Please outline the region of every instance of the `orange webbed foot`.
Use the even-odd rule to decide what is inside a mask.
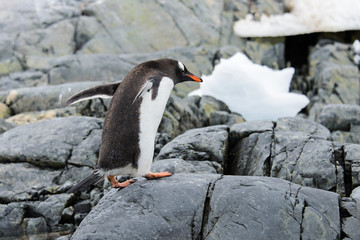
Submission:
[[[110,181],[113,188],[124,188],[132,184],[133,183],[137,182],[136,181],[135,179],[132,179],[122,182],[121,183],[116,180],[115,176],[110,175],[110,176],[107,177],[109,181]]]
[[[146,174],[145,177],[146,178],[149,180],[154,179],[160,178],[167,177],[171,176],[173,174],[170,172],[162,172],[156,173],[150,172]]]

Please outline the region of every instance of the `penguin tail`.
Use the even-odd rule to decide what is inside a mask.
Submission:
[[[83,191],[87,189],[87,188],[101,180],[103,177],[104,179],[105,174],[101,174],[100,172],[95,170],[87,177],[67,191],[66,193],[73,193]]]

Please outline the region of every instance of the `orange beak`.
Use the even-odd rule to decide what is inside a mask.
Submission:
[[[186,75],[191,78],[193,80],[197,82],[202,82],[204,81],[200,78],[194,75],[188,75],[190,74]]]

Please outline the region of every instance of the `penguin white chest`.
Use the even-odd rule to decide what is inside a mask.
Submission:
[[[168,100],[172,90],[174,86],[174,81],[167,77],[162,78],[158,87],[156,99],[152,99],[152,90],[142,95],[142,102],[140,108],[140,126],[139,141],[140,153],[138,161],[138,167],[136,175],[143,176],[149,172],[152,164],[154,151],[154,142],[157,130],[160,123]]]

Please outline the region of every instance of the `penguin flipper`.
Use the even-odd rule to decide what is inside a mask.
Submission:
[[[65,193],[73,193],[85,190],[92,185],[96,183],[102,179],[103,177],[104,179],[104,174],[99,173],[98,171],[94,170],[89,176],[84,179],[79,183],[74,186]]]
[[[119,83],[116,83],[100,85],[83,90],[76,94],[75,94],[68,99],[65,104],[68,106],[78,102],[90,99],[97,98],[111,98],[114,94],[118,88],[121,82],[117,82]]]
[[[134,103],[138,98],[142,97],[145,93],[150,91],[153,85],[153,79],[149,80],[146,82],[145,83],[140,90],[133,101],[133,103],[131,104],[135,104]]]

